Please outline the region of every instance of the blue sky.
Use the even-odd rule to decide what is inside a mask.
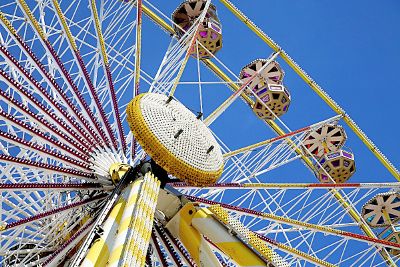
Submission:
[[[268,10],[280,10],[262,18],[260,13],[256,14],[244,5],[238,5],[246,12],[281,45],[339,103],[359,124],[370,137],[392,160],[395,166],[399,166],[400,158],[398,151],[400,143],[396,138],[396,133],[399,129],[397,115],[399,114],[398,105],[400,82],[398,78],[398,68],[396,63],[400,61],[400,30],[398,26],[400,15],[400,3],[395,1],[268,1]],[[274,27],[267,27],[273,23]]]
[[[241,4],[241,1],[236,1],[237,5],[257,24],[289,53],[355,120],[367,134],[393,162],[395,166],[399,166],[400,158],[398,151],[400,143],[396,137],[396,133],[399,129],[398,120],[398,102],[400,85],[397,63],[400,59],[400,30],[398,26],[400,15],[400,2],[394,1],[252,1],[252,6]],[[254,8],[257,4],[261,8]]]
[[[400,18],[400,3],[393,1],[378,2],[370,1],[292,1],[272,0],[270,1],[232,1],[235,5],[282,47],[333,98],[359,125],[396,166],[400,164],[399,143],[396,137],[400,127],[397,123],[398,103],[400,83],[395,62],[399,62],[400,30],[397,23]],[[267,58],[273,51],[243,24],[218,1],[213,1],[217,8],[223,27],[223,48],[217,55],[232,71],[238,74],[242,66],[257,58]],[[292,94],[292,103],[289,112],[280,118],[293,130],[335,115],[330,109],[283,61],[279,60],[286,73],[284,83]],[[214,124],[214,131],[225,136],[224,140],[234,148],[273,137],[274,133],[261,122],[239,101]],[[350,130],[346,128],[348,136],[347,146],[355,153],[358,170],[350,182],[394,181],[392,176],[381,165]],[[143,49],[143,67],[151,73],[155,73],[168,44],[168,36],[157,34],[157,38],[151,33],[155,27],[146,18],[144,22],[143,42],[148,44]],[[216,107],[231,93],[225,86],[203,86],[206,101],[205,112],[210,112]],[[191,60],[181,80],[188,81],[196,80],[195,61]],[[167,2],[157,4],[168,16],[176,7],[180,1]],[[179,86],[176,95],[187,95],[187,90],[193,90],[191,102],[196,98],[197,89],[189,86]],[[206,81],[217,79],[205,69],[201,69],[202,79]],[[150,45],[149,40],[156,40],[156,45]],[[288,169],[285,175],[291,175],[292,171]],[[302,176],[310,176],[309,172],[304,172]],[[142,85],[143,91],[147,89]]]

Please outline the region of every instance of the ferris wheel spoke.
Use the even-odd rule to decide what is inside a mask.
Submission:
[[[72,209],[72,210],[54,215],[53,217],[38,221],[33,224],[26,224],[4,232],[5,235],[11,237],[23,236],[26,238],[30,238],[28,244],[32,245],[39,250],[48,249],[55,250],[57,245],[64,240],[67,235],[76,230],[80,223],[81,225],[82,218],[88,214],[87,211],[80,209]],[[19,253],[19,250],[13,250],[12,248],[16,246],[16,240],[13,238],[9,238],[7,242],[2,244],[4,249],[10,253],[7,253],[11,256]],[[28,258],[34,251],[30,251],[23,257],[29,262]],[[23,243],[18,245],[23,248]],[[33,254],[36,255],[40,254],[40,252]]]
[[[200,29],[200,26],[205,18],[209,7],[212,0],[208,0],[205,5],[203,11],[197,19],[197,23],[195,22],[191,28],[184,34],[190,33],[193,28],[193,33],[188,35],[190,42],[188,42],[188,46],[183,60],[178,71],[177,75],[174,80],[174,82],[170,90],[169,95],[169,96],[173,96],[177,86],[185,68],[190,56],[194,49]],[[184,39],[184,37],[181,38]]]
[[[64,243],[59,247],[48,257],[42,262],[42,266],[46,266],[50,265],[54,262],[58,263],[57,262],[65,257],[65,253],[68,253],[68,251],[76,246],[88,233],[90,229],[93,226],[94,220],[92,219],[87,222],[77,231]]]
[[[31,240],[30,244],[34,246],[35,250],[29,250],[25,253],[21,255],[21,250],[19,249],[9,255],[9,261],[11,257],[19,256],[21,262],[24,262],[26,266],[36,266],[41,263],[43,263],[52,258],[53,255],[67,246],[71,246],[74,237],[77,237],[82,231],[86,230],[88,223],[90,227],[90,218],[87,223],[83,223],[82,218],[88,212],[75,210],[59,214],[51,220],[46,221],[42,226],[32,233],[26,233],[26,229],[30,226],[26,225],[18,228],[24,230],[23,234]],[[6,245],[23,248],[22,244],[15,245],[12,242]],[[73,233],[69,240],[67,236]],[[38,259],[37,255],[42,255],[42,257]],[[64,224],[67,222],[71,222],[72,223]],[[78,236],[81,238],[84,236]]]
[[[40,41],[50,57],[54,60],[56,66],[63,79],[68,86],[72,90],[70,91],[74,98],[80,106],[82,111],[87,118],[89,118],[90,127],[85,117],[80,114],[77,108],[70,102],[66,101],[66,95],[62,90],[58,90],[58,92],[63,98],[74,113],[73,113],[81,122],[91,134],[99,140],[99,138],[91,127],[93,127],[99,132],[101,133],[99,125],[88,105],[82,95],[77,86],[73,81],[71,76],[68,72],[65,66],[61,60],[57,52],[53,46],[49,41],[45,35],[39,23],[35,18],[30,9],[24,0],[19,0],[18,3],[27,18],[28,16],[31,27],[39,38]],[[59,86],[54,84],[54,79],[43,73],[49,83],[53,85],[55,89],[59,89]],[[38,65],[42,64],[36,63]]]
[[[31,195],[26,195],[26,194],[22,196],[14,192],[10,192],[9,194],[5,194],[4,197],[4,204],[14,209],[14,210],[18,210],[18,214],[14,213],[15,214],[9,214],[9,218],[11,218],[15,220],[19,220],[23,217],[28,217],[32,214],[34,214],[39,210],[41,210],[41,206],[40,208],[37,203],[33,202],[33,207],[30,206],[26,207],[20,207],[24,205],[19,203],[17,204],[13,203],[8,199],[14,199],[17,201],[21,201],[23,204],[25,200],[27,202],[32,202],[32,198]]]
[[[201,14],[191,26],[177,41],[173,46],[173,40],[172,40],[163,59],[151,86],[148,92],[155,92],[167,94],[173,96],[180,79],[183,73],[190,56],[194,49],[196,42],[200,26],[206,15],[208,7],[211,1],[207,1],[205,8]],[[143,11],[149,11],[148,9],[143,6]]]
[[[180,256],[179,258],[179,250],[174,246],[173,242],[168,236],[162,226],[154,225],[153,227],[155,230],[156,235],[159,239],[160,242],[167,253],[170,259],[172,259],[176,266],[184,266]]]
[[[236,190],[247,188],[252,189],[308,189],[315,190],[319,189],[350,188],[400,188],[400,183],[396,182],[370,183],[340,183],[332,184],[310,183],[258,183],[254,182],[252,183],[219,183],[212,185],[205,186],[201,187],[202,189],[213,190],[213,189]],[[175,188],[190,189],[195,189],[200,187],[191,186],[183,182],[173,182],[168,184]]]
[[[225,164],[227,171],[231,168],[233,172],[230,174],[225,172],[219,182],[223,182],[229,179],[234,174],[235,176],[232,182],[241,183],[260,176],[265,173],[299,158],[301,157],[294,151],[293,146],[298,147],[301,142],[301,137],[305,135],[305,132],[301,132],[296,136],[290,136],[285,139],[281,138],[276,139],[272,139],[249,146],[235,151],[229,152],[224,155],[228,155]]]
[[[92,13],[92,19],[94,20],[96,32],[98,40],[100,47],[101,56],[103,63],[103,68],[106,75],[106,78],[110,95],[111,95],[111,99],[113,110],[114,120],[117,125],[118,129],[118,133],[119,141],[121,145],[123,150],[123,154],[126,154],[126,142],[124,133],[120,119],[120,114],[118,104],[111,73],[109,63],[102,32],[101,30],[101,26],[96,7],[96,1],[92,0],[90,4],[91,9]]]
[[[136,21],[131,19],[133,14],[128,13],[133,10],[133,5],[127,5],[121,2],[101,2],[101,10],[104,14],[99,17],[101,21],[101,25],[104,30],[104,43],[108,58],[111,73],[114,78],[113,83],[116,90],[117,99],[120,103],[125,101],[125,99],[130,99],[131,95],[127,98],[121,97],[133,87],[133,80],[134,64],[131,60],[135,52],[135,45],[130,44],[129,40],[135,39],[131,35],[136,24]],[[97,88],[103,105],[105,109],[109,110],[108,115],[113,118],[112,101],[109,96],[108,84],[107,79],[103,79],[108,75],[98,72],[104,69],[102,60],[98,61],[98,53],[93,54],[97,49],[97,39],[96,35],[91,35],[90,31],[91,27],[95,30],[94,22],[93,18],[89,16],[86,25],[77,25],[74,21],[74,14],[70,14],[67,21],[81,32],[89,33],[86,35],[76,34],[76,40],[84,51],[88,50],[92,51],[83,56],[88,58],[88,64],[91,65],[91,72],[94,77],[94,82],[97,82]],[[111,7],[106,4],[110,3],[122,12],[121,13],[108,11]],[[79,4],[82,10],[86,9],[87,5],[83,4]],[[119,107],[123,110],[123,104]],[[89,10],[87,14],[92,14]],[[119,20],[121,24],[116,23]],[[99,82],[96,81],[99,76]],[[95,42],[92,41],[95,37]],[[111,105],[110,109],[107,108]]]
[[[5,28],[10,31],[17,44],[24,53],[28,56],[29,60],[35,64],[36,68],[41,74],[49,85],[51,85],[53,89],[55,89],[66,105],[67,109],[79,120],[81,126],[83,126],[93,137],[94,135],[93,130],[88,124],[86,120],[83,116],[73,104],[66,94],[61,88],[50,73],[46,71],[43,64],[39,60],[37,56],[33,54],[33,52],[17,33],[17,31],[13,28],[11,24],[5,17],[1,12],[0,14],[0,18],[3,22],[5,24]],[[33,76],[23,69],[21,65],[9,52],[5,47],[1,46],[1,51],[4,56],[8,59],[8,62],[18,69],[20,69],[25,78],[29,80],[30,83],[35,85],[35,87],[40,89],[41,93],[43,94],[45,93],[42,87],[34,80]],[[60,113],[58,104],[52,99],[48,100]],[[73,123],[68,115],[68,118],[72,125],[76,124],[76,122]]]
[[[83,183],[46,183],[32,182],[30,183],[0,183],[0,192],[13,191],[18,191],[22,190],[26,191],[49,190],[53,191],[78,190],[98,191],[105,190],[112,190],[112,186],[105,186],[98,183],[89,182]]]
[[[136,15],[137,19],[136,38],[135,59],[135,67],[134,88],[134,96],[140,95],[139,94],[140,79],[141,57],[141,41],[142,37],[141,33],[142,29],[142,0],[138,0],[136,3],[137,9],[137,13]],[[133,141],[132,139],[131,150],[131,156],[132,160],[134,160],[136,153],[137,145],[137,141],[133,135],[132,134]]]
[[[53,165],[48,164],[17,157],[15,157],[8,155],[0,154],[0,160],[5,163],[7,162],[12,165],[13,164],[15,164],[20,166],[24,166],[33,168],[37,168],[45,172],[53,172],[62,174],[66,175],[70,175],[79,177],[83,179],[87,178],[91,178],[91,180],[94,180],[94,177],[92,173],[88,172],[81,171]]]
[[[9,106],[11,106],[17,110],[26,117],[40,125],[48,131],[59,139],[66,141],[70,145],[76,149],[83,152],[88,153],[89,151],[88,146],[82,145],[86,143],[82,142],[83,144],[78,143],[77,141],[68,136],[58,128],[52,124],[47,121],[44,117],[39,117],[37,113],[32,112],[29,107],[16,100],[8,94],[1,90],[0,91],[0,95],[7,101]],[[67,128],[67,125],[64,124],[64,127]]]
[[[84,140],[80,135],[71,129],[69,125],[58,117],[49,109],[39,102],[39,100],[23,88],[23,86],[12,78],[6,74],[4,70],[0,69],[0,74],[3,78],[3,82],[4,80],[8,86],[13,88],[14,90],[19,91],[29,100],[31,105],[40,112],[54,125],[59,125],[73,138],[80,143],[88,148],[90,147],[90,142],[94,142],[90,139]],[[6,98],[4,91],[1,95]],[[72,122],[71,120],[71,124],[73,124]],[[80,129],[79,127],[76,128]]]
[[[82,126],[78,124],[75,120],[72,120],[70,115],[57,103],[54,100],[45,90],[38,81],[33,78],[26,69],[21,66],[14,57],[12,57],[8,51],[4,47],[0,47],[0,51],[4,53],[13,64],[16,67],[20,70],[26,80],[32,88],[35,88],[35,92],[39,94],[39,96],[47,100],[47,104],[50,104],[51,108],[55,111],[62,116],[62,117],[68,124],[73,126],[79,132],[81,136],[84,136],[87,142],[91,142],[93,144],[94,141],[90,138],[92,138],[88,133],[83,131]],[[15,91],[19,91],[29,99],[33,99],[33,95],[28,92],[22,85],[6,74],[4,70],[0,70],[0,73],[4,81],[14,88]],[[31,101],[34,103],[37,102],[37,99]],[[61,119],[58,117],[54,118],[59,121]]]
[[[248,86],[257,76],[259,74],[267,67],[269,63],[273,61],[279,54],[279,51],[272,55],[264,66],[262,67],[254,74],[237,90],[226,100],[216,109],[204,120],[204,123],[209,126],[238,98],[239,98],[246,88],[247,89],[251,90]]]
[[[50,158],[54,159],[64,164],[71,165],[75,166],[78,169],[84,171],[89,171],[91,166],[87,163],[75,160],[68,157],[59,153],[54,152],[42,146],[25,140],[18,137],[18,136],[7,133],[0,130],[0,137],[1,137],[3,141],[7,141],[9,143],[14,144],[18,146],[27,150],[33,150],[36,152],[41,153],[45,155]]]
[[[90,77],[89,73],[84,62],[70,29],[66,21],[63,13],[59,4],[57,0],[53,0],[53,5],[55,9],[55,13],[61,25],[67,36],[67,41],[74,57],[80,69],[79,70],[81,74],[84,78],[85,85],[89,90],[91,97],[94,99],[95,107],[97,114],[100,114],[102,124],[104,125],[107,130],[107,137],[105,137],[104,132],[100,131],[104,142],[108,143],[107,140],[111,140],[116,150],[116,140],[111,128],[111,126],[106,116],[99,99],[98,95]]]
[[[60,152],[64,153],[69,156],[73,159],[80,160],[86,162],[90,157],[86,155],[73,148],[72,148],[57,140],[48,136],[42,131],[27,124],[21,120],[17,119],[16,117],[4,112],[4,111],[0,110],[0,117],[6,122],[24,132],[30,133],[28,135],[34,136],[45,144],[46,144],[53,148],[57,148]]]
[[[160,245],[162,241],[160,237],[157,234],[156,230],[153,227],[152,232],[151,239],[151,243],[150,243],[155,249],[155,254],[157,258],[158,262],[162,263],[161,264],[161,266],[169,266],[168,262],[168,258],[166,254],[167,253],[164,253],[161,247],[163,245]],[[173,258],[171,257],[170,257],[171,259]],[[165,245],[164,246],[165,248]]]
[[[260,238],[260,239],[271,245],[271,246],[281,250],[292,255],[297,258],[304,259],[304,260],[316,265],[321,266],[328,266],[332,267],[337,265],[335,265],[330,263],[304,252],[279,242],[273,239],[263,236],[255,234]]]
[[[185,263],[189,266],[193,267],[197,265],[196,264],[194,260],[180,241],[171,235],[167,228],[161,227],[159,227],[161,231],[161,233],[166,235],[168,239],[172,242],[175,249],[175,250],[179,252],[179,256],[184,259]]]
[[[126,22],[127,16],[128,18],[130,12],[134,11],[134,5],[129,5],[122,4],[122,7],[117,7],[117,5],[122,3],[112,3],[111,1],[110,6],[106,6],[107,2],[101,7],[103,10],[103,16],[104,18],[102,22],[105,27],[104,34],[106,42],[109,38],[111,43],[117,43],[122,40],[116,40],[118,33],[122,30],[128,30],[123,27],[129,27],[129,23]],[[108,19],[108,25],[104,25],[106,24]]]
[[[107,195],[105,194],[101,194],[94,197],[81,201],[61,207],[49,210],[45,212],[40,213],[33,216],[16,221],[8,223],[7,222],[5,226],[3,226],[1,231],[7,231],[13,229],[13,228],[32,223],[46,218],[61,212],[67,211],[71,209],[76,209],[94,202],[96,202],[103,199],[107,197]]]

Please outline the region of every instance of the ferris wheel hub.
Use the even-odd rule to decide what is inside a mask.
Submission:
[[[128,171],[131,167],[130,165],[122,163],[114,163],[112,164],[111,165],[109,171],[110,176],[114,184],[118,184],[118,183],[126,172],[128,172]]]
[[[223,159],[221,150],[219,145],[206,125],[181,103],[164,95],[152,93],[147,93],[136,96],[130,103],[127,108],[127,118],[130,128],[138,142],[154,161],[169,173],[186,182],[193,185],[203,186],[215,183],[222,173],[223,169]]]

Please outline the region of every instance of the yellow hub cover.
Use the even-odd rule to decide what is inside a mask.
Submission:
[[[136,96],[128,105],[127,110],[127,119],[131,130],[133,134],[146,153],[150,155],[154,161],[172,175],[192,185],[203,186],[215,183],[222,173],[223,169],[223,159],[220,147],[207,126],[182,104],[161,94],[151,93],[147,93]]]

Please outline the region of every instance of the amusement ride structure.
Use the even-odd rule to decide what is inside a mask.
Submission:
[[[386,266],[396,266],[400,249],[400,173],[340,106],[279,46],[228,0],[188,0],[177,4],[172,14],[164,14],[158,6],[145,0],[130,1],[112,0],[8,0],[0,2],[0,256],[1,266]],[[254,55],[256,59],[233,71],[217,56],[224,48],[224,28],[231,26],[217,15],[222,10],[234,15],[271,48],[271,55]],[[293,69],[336,115],[292,131],[283,120],[296,100],[284,81],[284,66]],[[391,180],[360,183],[355,176],[357,152],[345,147],[349,131],[353,132],[392,175]],[[228,112],[237,109],[239,104],[250,120],[274,131],[275,135],[234,147],[230,138],[235,134],[221,128]],[[141,41],[146,29],[142,22],[146,16],[167,34],[169,45],[154,76],[141,61],[146,43]],[[270,179],[274,172],[292,167],[304,169],[310,180]],[[226,87],[226,92],[216,100],[208,97],[204,87],[210,84]],[[210,82],[207,68],[219,80]],[[184,82],[182,77],[189,77],[197,82]],[[246,121],[235,121],[246,128]],[[188,85],[197,91],[181,88]]]

